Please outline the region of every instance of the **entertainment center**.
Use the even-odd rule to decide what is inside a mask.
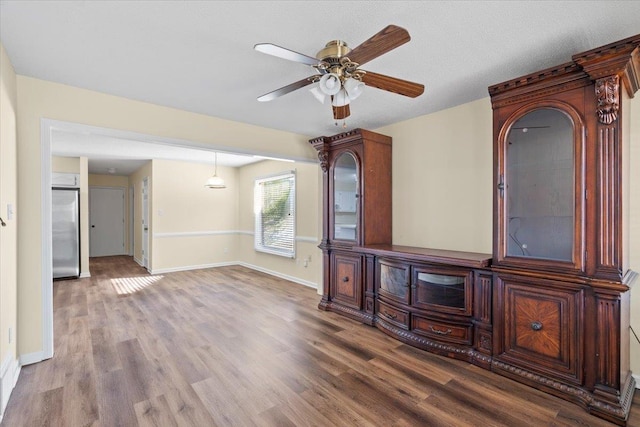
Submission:
[[[464,360],[581,405],[592,414],[618,424],[626,424],[636,383],[630,373],[629,345],[630,289],[638,274],[628,269],[628,210],[629,100],[640,87],[640,35],[572,56],[568,63],[489,87],[493,111],[494,188],[493,205],[493,254],[481,254],[392,245],[391,223],[391,137],[361,129],[309,140],[318,153],[323,174],[323,296],[318,308],[333,311],[378,328],[401,341],[440,355]]]

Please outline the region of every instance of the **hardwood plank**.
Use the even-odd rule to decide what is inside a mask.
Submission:
[[[138,425],[142,427],[152,427],[161,426],[165,427],[178,426],[177,422],[170,411],[168,403],[164,395],[161,395],[138,403],[134,405],[135,412],[137,417]]]
[[[126,377],[123,369],[99,375],[97,377],[97,396],[100,424],[103,426],[133,426],[137,425],[137,417],[133,407],[135,403],[130,394],[129,388],[125,384]]]
[[[90,425],[99,419],[99,411],[97,401],[95,371],[91,352],[76,352],[68,356],[70,363],[67,370],[62,403],[63,413],[62,417],[63,421],[62,425],[75,426],[83,426]]]

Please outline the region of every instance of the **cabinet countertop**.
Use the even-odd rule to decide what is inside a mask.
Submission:
[[[491,265],[492,255],[488,254],[447,250],[383,244],[371,245],[361,246],[354,249],[360,252],[381,256],[400,258],[414,261],[418,261],[448,265],[461,266],[473,268],[486,268]]]

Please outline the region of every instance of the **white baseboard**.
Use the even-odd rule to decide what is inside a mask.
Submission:
[[[278,272],[254,265],[242,262],[238,262],[237,264],[242,266],[248,268],[268,274],[277,277],[300,284],[317,290],[318,287],[316,283],[295,277],[284,274]]]
[[[13,391],[18,379],[20,371],[20,365],[14,355],[10,352],[0,366],[0,422],[1,422],[12,391]]]
[[[236,261],[229,262],[225,262],[190,266],[184,266],[171,268],[155,269],[149,272],[154,275],[175,272],[211,268],[229,266],[238,265],[274,276],[297,283],[310,288],[317,289],[318,287],[316,283],[308,281],[292,276],[247,263]]]
[[[636,384],[635,383],[636,389],[640,389],[640,375],[634,374],[632,374],[632,376],[635,380]]]
[[[90,272],[82,272],[79,277],[79,278],[83,279],[81,278],[90,278],[91,276]]]
[[[215,263],[199,265],[177,267],[151,270],[150,273],[154,275],[175,272],[202,269],[227,266],[236,265],[240,264],[237,262],[222,262],[220,263]]]
[[[30,354],[21,355],[19,358],[19,362],[20,366],[23,366],[32,364],[37,363],[46,359],[45,355],[43,351],[37,351],[39,352],[28,353]]]
[[[134,255],[133,257],[133,260],[139,265],[142,267],[144,267],[142,260],[137,259]]]

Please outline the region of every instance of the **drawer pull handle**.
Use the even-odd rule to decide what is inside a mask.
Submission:
[[[445,330],[441,330],[437,329],[432,326],[430,326],[430,330],[435,333],[441,335],[447,335],[451,333],[452,331],[452,330],[448,328]]]
[[[389,313],[386,311],[384,311],[383,314],[387,317],[394,320],[397,318],[397,314],[393,314]]]
[[[343,277],[342,280],[343,282],[347,282],[349,281],[349,277],[347,276]]]
[[[539,331],[541,330],[543,326],[542,323],[536,321],[531,323],[531,329],[535,331]]]

